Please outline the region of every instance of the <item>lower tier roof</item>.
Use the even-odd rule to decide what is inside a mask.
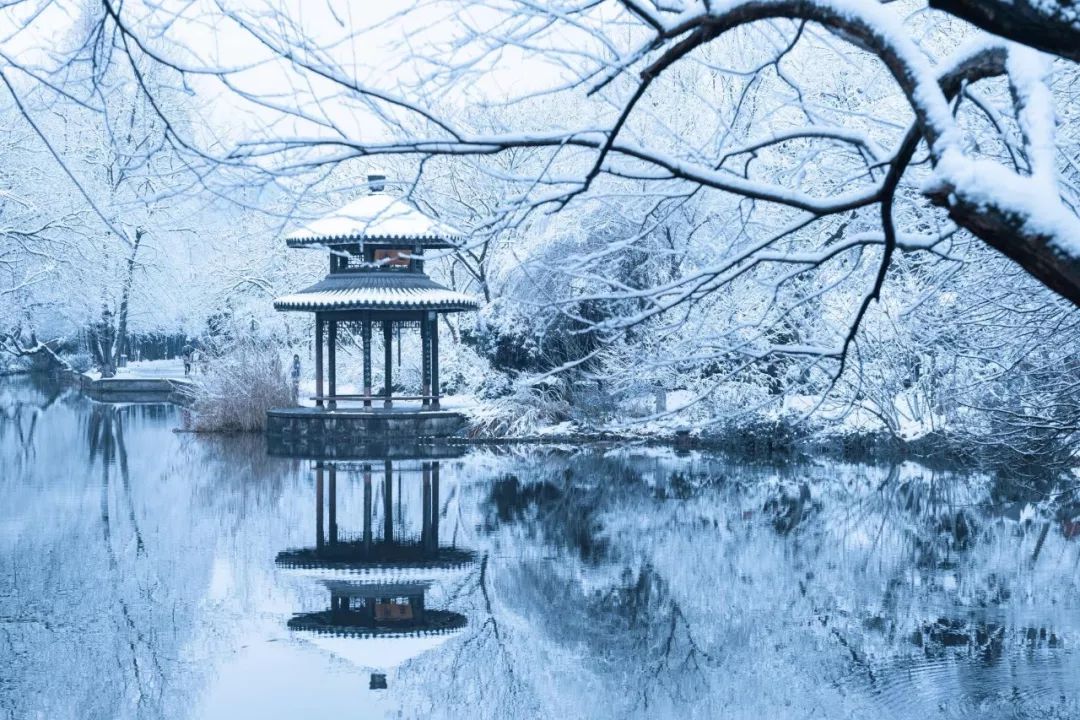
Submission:
[[[446,312],[476,310],[480,305],[480,301],[469,295],[446,288],[422,273],[376,269],[350,272],[333,273],[314,285],[274,301],[275,309],[282,311],[367,310],[438,310]]]

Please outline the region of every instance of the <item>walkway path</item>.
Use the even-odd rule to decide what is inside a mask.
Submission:
[[[182,359],[139,361],[129,363],[127,367],[119,368],[115,377],[121,379],[140,379],[185,380],[184,368]],[[100,372],[95,370],[86,374],[97,380],[100,379]]]

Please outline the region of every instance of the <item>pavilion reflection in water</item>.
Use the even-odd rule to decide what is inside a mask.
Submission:
[[[409,457],[314,462],[315,500],[314,545],[280,552],[275,562],[282,570],[318,578],[329,596],[328,608],[294,615],[287,626],[313,643],[357,665],[372,670],[371,689],[386,688],[386,672],[440,644],[467,626],[467,617],[454,611],[429,607],[428,592],[435,583],[452,580],[473,565],[475,553],[440,541],[441,462],[427,449]],[[339,500],[343,488],[352,488],[362,484],[359,518],[339,516]],[[406,515],[415,515],[410,533]],[[419,495],[419,512],[414,510]]]

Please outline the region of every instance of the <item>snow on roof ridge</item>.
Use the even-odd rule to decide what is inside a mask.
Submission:
[[[432,238],[447,239],[461,237],[462,233],[454,228],[428,216],[404,200],[383,192],[376,192],[360,196],[342,207],[315,220],[286,236],[287,241],[310,241],[352,238],[408,238],[423,239]]]

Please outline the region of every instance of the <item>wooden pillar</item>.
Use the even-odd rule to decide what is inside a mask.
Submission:
[[[366,620],[370,624],[374,624],[375,620],[375,616],[374,607],[376,602],[376,598],[364,598],[364,611]]]
[[[337,327],[338,323],[335,319],[327,321],[328,328],[328,394],[332,399],[336,394],[336,359]],[[331,399],[328,404],[330,409],[336,409],[336,400]]]
[[[324,473],[322,463],[316,466],[316,488],[315,492],[316,498],[316,524],[317,528],[316,547],[321,549],[325,544],[324,525],[323,493]]]
[[[437,549],[439,545],[440,490],[440,466],[437,461],[432,463],[431,504],[431,526],[430,537],[432,549]]]
[[[384,354],[384,377],[385,381],[384,396],[384,407],[388,408],[392,407],[392,322],[384,319],[383,324]]]
[[[384,466],[384,542],[389,543],[393,541],[393,497],[392,474],[392,464],[390,460],[386,460]]]
[[[331,590],[331,613],[339,617],[350,611],[350,600],[348,596],[341,594],[336,594]]]
[[[323,319],[316,313],[315,335],[316,333],[315,352],[316,392],[317,399],[316,402],[317,407],[323,407],[323,402],[322,398],[323,394]]]
[[[437,410],[440,406],[439,358],[438,325],[438,313],[431,313],[432,318],[430,330],[431,352],[431,391],[432,397],[431,408]]]
[[[422,407],[426,407],[430,406],[430,385],[431,367],[430,338],[429,325],[425,315],[420,322],[420,331],[422,362],[421,371],[421,385]]]
[[[332,545],[336,545],[338,541],[338,530],[336,513],[337,497],[336,498],[337,490],[336,486],[337,482],[337,469],[335,465],[331,465],[328,470],[328,509],[329,543]]]
[[[364,407],[371,407],[372,382],[371,349],[372,333],[370,316],[366,314],[362,322],[362,343],[363,365],[363,393],[367,398],[363,402]]]
[[[363,476],[364,489],[363,502],[363,540],[365,553],[370,553],[372,545],[372,529],[371,525],[372,513],[372,486],[371,469],[370,465],[364,465]]]
[[[430,464],[426,462],[422,462],[422,521],[421,544],[426,550],[431,548],[430,540],[431,536],[431,487]]]
[[[424,595],[422,593],[419,595],[415,595],[408,598],[412,611],[414,620],[420,622],[424,621],[425,609]]]

